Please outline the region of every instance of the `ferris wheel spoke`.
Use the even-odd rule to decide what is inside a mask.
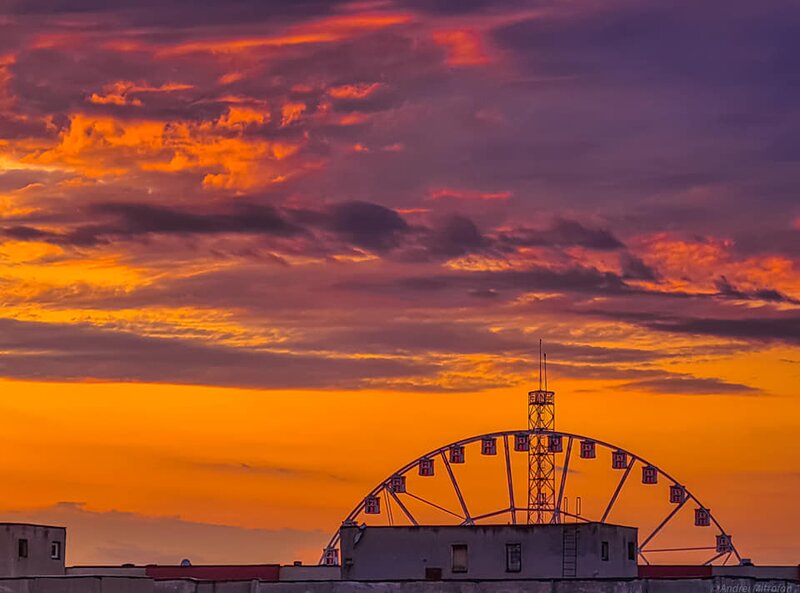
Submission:
[[[390,526],[394,526],[394,519],[390,499],[388,492],[388,488],[383,491],[388,521]]]
[[[499,510],[483,514],[478,516],[472,517],[472,522],[493,517],[504,514],[504,513],[513,512],[518,510],[510,507]]]
[[[390,495],[401,510],[408,519],[414,526],[418,526],[419,524],[415,518],[394,491],[388,489]]]
[[[455,517],[465,521],[467,520],[465,517],[437,504],[427,500],[425,498],[415,495],[408,491],[405,491],[407,495],[421,502]]]
[[[511,467],[510,452],[509,448],[508,435],[504,435],[504,447],[506,471],[507,477],[510,508],[512,524],[516,525],[517,523],[515,505],[513,481]]]
[[[327,545],[323,550],[323,553],[320,559],[319,564],[324,564],[326,560],[326,555],[329,550],[334,549],[338,549],[339,544],[340,540],[340,533],[338,529]]]
[[[695,547],[686,547],[668,548],[652,549],[646,551],[649,553],[666,553],[681,552],[694,551],[715,550],[715,546],[697,546]]]
[[[615,503],[630,473],[635,462],[635,458],[632,457],[630,462],[626,468],[610,500],[600,520],[601,524],[605,522]]]
[[[640,546],[640,550],[644,550],[647,545],[667,524],[680,510],[688,499],[686,496],[667,516],[649,535],[645,540]]]
[[[468,524],[472,524],[473,520],[469,512],[461,491],[446,455],[442,450],[440,454],[442,458],[453,487],[463,511],[465,522]]]
[[[646,565],[650,565],[650,563],[648,559],[642,551],[641,550],[638,552],[638,556],[643,560]]]
[[[714,562],[714,561],[727,554],[729,556],[730,556],[730,552],[722,552],[717,554],[702,564],[705,566],[705,565],[709,565]]]
[[[557,500],[555,502],[554,522],[560,522],[560,517],[562,513],[561,507],[563,502],[563,498],[569,466],[573,441],[573,437],[571,435],[568,439],[564,462],[563,465],[561,479],[557,496]]]

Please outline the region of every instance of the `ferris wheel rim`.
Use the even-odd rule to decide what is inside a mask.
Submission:
[[[656,465],[636,454],[624,448],[596,438],[560,430],[533,430],[527,428],[523,429],[498,431],[476,435],[448,443],[421,455],[390,474],[368,492],[345,518],[342,523],[351,521],[364,510],[366,498],[377,495],[384,491],[388,491],[387,486],[393,476],[403,476],[419,464],[421,460],[441,455],[448,464],[444,453],[453,447],[464,446],[489,438],[505,438],[507,447],[507,437],[522,434],[530,435],[535,434],[546,436],[552,435],[566,437],[571,441],[576,440],[590,441],[604,448],[624,453],[632,459],[626,471],[626,475],[637,461],[642,464],[653,468],[667,480],[682,488],[685,495],[684,499],[648,538],[645,543],[649,542],[672,517],[690,500],[706,511],[710,520],[715,526],[720,534],[728,538],[731,550],[728,554],[733,554],[741,562],[741,557],[729,534],[703,503],[682,483]],[[338,528],[325,549],[335,548],[340,539]],[[488,514],[501,514],[505,512],[526,510],[526,507],[511,507]],[[640,547],[638,554],[649,564]],[[707,565],[726,553],[723,553],[706,562]],[[460,525],[470,524],[465,521]],[[447,464],[448,472],[452,471]],[[397,496],[392,493],[396,501]]]

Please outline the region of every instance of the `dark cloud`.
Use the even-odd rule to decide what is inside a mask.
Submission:
[[[626,252],[621,255],[622,278],[629,280],[637,280],[654,281],[658,280],[660,276],[656,270],[647,264],[641,259],[630,253]]]
[[[295,347],[314,348],[336,348],[344,351],[389,354],[473,354],[484,353],[488,355],[521,357],[529,359],[527,364],[534,364],[538,356],[538,337],[542,337],[542,329],[528,333],[515,329],[489,328],[484,322],[448,321],[421,318],[413,321],[386,320],[377,327],[371,319],[365,320],[360,324],[355,319],[348,328],[329,331],[322,328],[311,336],[308,343],[294,343]],[[668,353],[640,349],[603,347],[584,344],[567,344],[548,339],[546,349],[549,360],[564,363],[622,364],[648,362],[672,356]]]
[[[576,266],[564,269],[553,269],[535,266],[525,270],[505,270],[489,272],[468,272],[447,274],[425,277],[410,277],[399,279],[397,283],[407,289],[418,291],[437,291],[451,289],[475,291],[488,290],[518,292],[559,291],[583,293],[616,294],[634,292],[619,275],[609,272],[604,272],[591,267]],[[361,288],[371,288],[367,285]]]
[[[657,350],[648,350],[632,348],[603,347],[584,344],[567,344],[549,341],[544,345],[550,365],[557,361],[577,363],[611,363],[618,364],[647,362],[671,356],[671,353]]]
[[[120,235],[132,235],[152,233],[202,234],[213,233],[250,233],[288,236],[298,234],[301,230],[289,222],[273,207],[269,206],[242,203],[233,205],[230,213],[202,214],[142,204],[106,203],[93,205],[90,210],[101,215],[110,215],[117,218],[118,224],[110,228],[109,233]]]
[[[555,385],[560,378],[567,378],[583,380],[603,380],[607,381],[657,379],[669,377],[670,374],[655,368],[642,368],[619,366],[612,364],[598,364],[584,363],[572,364],[568,362],[551,362],[548,356],[548,376]],[[622,360],[618,362],[624,363],[626,361]]]
[[[748,291],[743,291],[736,288],[731,284],[725,276],[722,276],[715,281],[715,286],[719,292],[719,296],[737,300],[754,300],[772,302],[780,302],[796,304],[800,304],[800,301],[792,298],[774,289],[759,289]]]
[[[423,11],[441,15],[448,15],[452,14],[459,15],[491,10],[509,10],[520,9],[528,7],[532,4],[529,0],[401,0],[404,5]]]
[[[227,208],[228,212],[217,212],[201,213],[167,207],[133,203],[98,203],[87,208],[87,212],[91,217],[112,218],[111,222],[78,226],[66,232],[54,232],[26,226],[4,227],[0,233],[18,240],[43,240],[55,243],[82,246],[96,245],[114,239],[127,239],[150,234],[174,234],[178,235],[240,233],[286,237],[300,234],[302,229],[288,221],[277,209],[267,206],[241,203]]]
[[[356,246],[378,252],[385,252],[398,246],[404,234],[408,232],[409,226],[405,220],[395,211],[375,203],[359,202],[348,202],[335,205],[330,209],[330,218],[329,223],[332,230]]]
[[[516,352],[532,350],[532,343],[516,332],[491,332],[481,325],[449,322],[420,320],[416,322],[386,322],[377,327],[357,327],[337,331],[327,336],[315,336],[309,346],[314,347],[325,346],[354,351],[382,353],[437,353],[448,354],[459,353],[464,354]]]
[[[307,337],[307,341],[295,343],[295,346],[309,349],[330,348],[351,352],[367,352],[391,355],[425,354],[440,355],[467,354],[485,354],[494,356],[511,355],[518,357],[535,357],[536,340],[517,329],[491,329],[485,323],[474,321],[448,321],[421,317],[412,321],[384,320],[377,322],[371,317],[351,320],[347,328],[339,328],[338,324],[331,329],[322,328]],[[551,344],[561,354],[568,352],[581,352],[581,348]],[[598,358],[602,356],[598,347],[596,354]],[[581,353],[587,355],[588,350]]]
[[[488,247],[489,243],[471,219],[461,215],[451,215],[442,224],[433,228],[426,245],[427,253],[435,258],[454,258],[470,253],[480,252]]]
[[[727,382],[719,379],[678,376],[671,376],[667,377],[641,380],[627,383],[620,386],[621,389],[670,394],[699,395],[755,394],[759,393],[758,389],[742,384]]]
[[[398,250],[397,258],[409,260],[436,260],[456,258],[471,253],[509,253],[518,248],[535,245],[557,248],[577,245],[590,249],[607,250],[625,247],[610,232],[600,229],[589,229],[575,222],[560,220],[549,230],[540,232],[524,230],[514,234],[494,237],[484,235],[471,218],[458,214],[451,214],[431,226],[411,225],[396,210],[371,202],[340,202],[321,210],[282,209],[252,201],[241,200],[209,209],[182,209],[145,203],[119,202],[99,202],[86,207],[81,218],[104,219],[109,221],[78,225],[69,230],[58,232],[26,225],[8,226],[0,229],[0,233],[17,240],[38,240],[67,245],[88,246],[154,234],[185,235],[245,234],[277,237],[291,237],[310,233],[315,230],[326,231],[349,245],[385,255]],[[643,263],[627,255],[630,264],[626,271],[639,275],[626,277],[641,279],[648,276]]]
[[[41,240],[57,242],[63,239],[61,235],[28,226],[20,225],[16,226],[11,226],[0,228],[0,234],[14,240],[27,241],[39,241]]]
[[[516,246],[542,246],[565,247],[578,246],[601,251],[622,249],[625,245],[607,229],[589,228],[573,220],[557,219],[550,228],[541,230],[531,229],[519,229],[512,233],[505,234],[500,237],[501,241]]]
[[[161,2],[157,0],[126,0],[111,2],[103,0],[7,0],[5,4],[0,4],[0,10],[8,14],[25,15],[86,15],[107,13],[120,17],[130,26],[147,26],[165,28],[181,28],[202,25],[272,23],[277,19],[284,21],[291,19],[298,20],[328,15],[344,2],[340,0],[296,0],[263,3],[251,0],[231,0],[224,2],[217,0],[170,0]]]
[[[787,314],[766,318],[720,319],[708,319],[682,318],[645,322],[646,326],[654,330],[697,335],[710,335],[743,340],[774,341],[781,341],[800,345],[800,317],[795,312]]]
[[[334,473],[327,471],[278,465],[271,465],[245,462],[235,463],[197,461],[186,463],[192,467],[223,473],[271,477],[283,480],[305,480],[309,479],[347,483],[357,482],[353,477]]]
[[[584,314],[623,321],[639,325],[651,330],[700,336],[712,336],[740,340],[751,340],[761,342],[784,342],[792,344],[800,344],[800,315],[793,311],[779,312],[762,312],[766,315],[762,317],[755,316],[759,311],[743,313],[741,318],[731,318],[693,317],[647,312],[637,312],[590,309],[583,312]]]
[[[0,375],[11,378],[53,381],[86,379],[228,386],[269,389],[292,388],[359,388],[369,379],[413,376],[433,372],[434,366],[380,358],[368,359],[335,358],[274,352],[264,348],[234,347],[175,338],[152,338],[126,332],[106,330],[82,325],[65,325],[15,321],[4,319],[0,321],[0,348],[4,353],[0,360]]]

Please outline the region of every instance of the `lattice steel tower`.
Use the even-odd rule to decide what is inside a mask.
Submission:
[[[539,380],[539,389],[528,392],[528,423],[530,443],[528,453],[528,495],[527,524],[558,523],[560,519],[556,503],[555,474],[555,453],[551,451],[549,433],[553,433],[555,426],[555,392],[547,390],[546,355],[542,354],[540,339]]]

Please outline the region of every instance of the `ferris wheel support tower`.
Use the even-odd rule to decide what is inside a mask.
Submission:
[[[556,493],[555,443],[551,436],[555,428],[555,392],[547,390],[546,367],[546,355],[542,354],[540,340],[539,381],[539,389],[528,392],[528,425],[529,433],[528,468],[528,493],[527,524],[560,523],[560,507]]]

